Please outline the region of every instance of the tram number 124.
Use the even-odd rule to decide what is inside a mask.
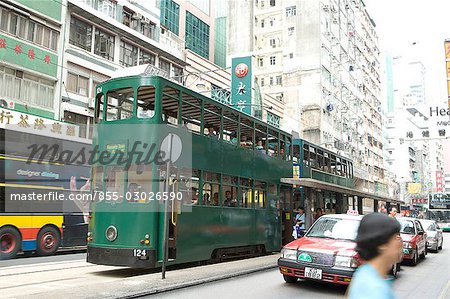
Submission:
[[[134,249],[133,252],[133,256],[138,257],[145,257],[146,255],[147,254],[145,248],[144,250],[142,249]]]

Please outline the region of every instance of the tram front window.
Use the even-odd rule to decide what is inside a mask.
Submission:
[[[111,121],[120,120],[131,118],[133,112],[134,92],[132,88],[123,88],[119,89],[113,90],[107,93],[107,106],[106,117],[107,121]]]

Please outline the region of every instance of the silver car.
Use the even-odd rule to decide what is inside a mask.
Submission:
[[[431,220],[427,220],[421,219],[418,221],[420,221],[424,229],[426,230],[427,234],[427,248],[431,251],[438,252],[439,249],[442,249],[443,243],[443,237],[442,230],[436,222],[437,221]]]

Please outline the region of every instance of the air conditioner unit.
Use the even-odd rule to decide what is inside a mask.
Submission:
[[[95,98],[89,98],[88,101],[88,108],[90,108],[94,109],[95,107]]]

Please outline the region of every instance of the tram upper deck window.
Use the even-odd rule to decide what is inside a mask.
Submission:
[[[102,116],[101,112],[103,111],[104,98],[104,94],[102,93],[101,93],[96,96],[95,105],[95,116],[94,121],[97,123],[101,120]],[[92,136],[91,134],[90,136]]]
[[[205,102],[204,105],[204,136],[206,136],[213,139],[219,139],[221,138],[220,134],[221,122],[221,109],[218,107],[210,103]]]
[[[132,117],[133,112],[134,92],[132,88],[123,88],[110,91],[107,94],[107,106],[106,117],[107,121],[124,120]]]
[[[195,98],[187,94],[184,93],[182,103],[182,117],[183,127],[194,133],[199,134],[201,133],[201,100]]]
[[[165,124],[172,126],[178,126],[178,115],[179,101],[180,91],[177,89],[169,86],[165,86],[163,90],[162,105],[162,119]]]
[[[303,164],[307,166],[310,166],[309,157],[309,146],[308,144],[304,144],[303,147]]]
[[[154,117],[155,111],[155,87],[151,86],[142,86],[138,89],[137,102],[137,118],[145,119]]]

